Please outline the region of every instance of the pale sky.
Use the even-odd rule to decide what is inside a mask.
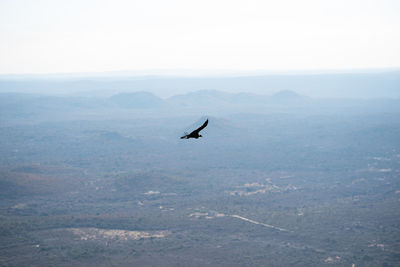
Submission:
[[[0,74],[29,73],[96,72],[130,70],[236,70],[241,71],[264,70],[268,71],[373,68],[400,67],[400,1],[394,0],[234,0],[130,0],[0,0]]]

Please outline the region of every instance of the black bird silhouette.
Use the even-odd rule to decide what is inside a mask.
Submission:
[[[180,138],[182,139],[186,139],[193,138],[198,139],[198,138],[203,136],[199,134],[200,131],[205,128],[208,124],[208,118],[203,124],[202,126],[201,126],[197,129],[193,131],[189,134],[185,133],[185,135]]]

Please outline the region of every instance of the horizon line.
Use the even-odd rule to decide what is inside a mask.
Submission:
[[[35,73],[34,72],[26,73],[0,73],[0,78],[11,77],[18,78],[23,76],[40,77],[51,76],[55,78],[64,76],[73,78],[75,76],[86,77],[90,76],[97,77],[143,77],[150,76],[173,77],[198,77],[239,76],[253,76],[276,75],[308,75],[324,74],[357,73],[388,72],[400,70],[400,66],[396,67],[359,68],[324,69],[306,69],[276,70],[265,70],[259,69],[249,70],[227,69],[164,69],[122,70],[99,71],[87,72],[51,72],[43,73],[39,72]]]

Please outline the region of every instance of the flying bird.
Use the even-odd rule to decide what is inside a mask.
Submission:
[[[201,126],[197,129],[193,131],[189,134],[185,133],[185,135],[180,138],[182,139],[186,139],[193,138],[198,139],[198,138],[203,136],[198,133],[205,128],[208,124],[208,118],[203,124],[202,126]]]

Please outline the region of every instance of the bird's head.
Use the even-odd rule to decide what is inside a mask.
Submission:
[[[199,137],[202,137],[202,135],[199,135]]]

